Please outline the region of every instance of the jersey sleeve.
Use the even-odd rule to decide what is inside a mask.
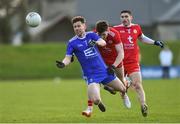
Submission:
[[[138,33],[139,31],[138,37],[140,37],[143,33],[141,28],[139,24],[138,26]]]
[[[67,45],[66,51],[66,55],[68,55],[72,56],[73,54],[74,49],[73,48],[71,43],[70,41]]]
[[[90,35],[92,40],[97,41],[100,39],[100,35],[99,37],[96,33],[92,32]]]
[[[121,43],[120,33],[117,31],[113,33],[115,33],[114,39],[114,43],[117,44]]]

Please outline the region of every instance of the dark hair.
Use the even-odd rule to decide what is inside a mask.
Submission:
[[[107,31],[109,25],[107,21],[103,20],[99,20],[96,24],[96,31],[100,34],[106,31]]]
[[[86,23],[86,21],[84,17],[80,16],[76,16],[74,17],[73,17],[71,21],[72,23],[73,24],[79,21],[83,23]]]
[[[122,10],[120,14],[125,13],[129,13],[127,14],[132,15],[132,12],[129,10]]]

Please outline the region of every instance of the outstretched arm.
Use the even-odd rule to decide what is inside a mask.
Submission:
[[[162,41],[158,41],[152,40],[152,39],[148,37],[143,34],[139,37],[139,39],[140,41],[147,44],[152,44],[158,46],[160,46],[162,49],[164,47],[164,43]]]
[[[148,37],[143,34],[139,37],[139,39],[140,41],[147,44],[154,44],[155,41]]]
[[[58,68],[63,68],[71,63],[71,60],[72,56],[68,55],[66,55],[64,59],[62,60],[64,61],[56,61],[56,64]]]

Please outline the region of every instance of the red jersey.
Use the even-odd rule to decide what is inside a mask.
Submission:
[[[130,27],[126,27],[121,24],[121,25],[114,26],[114,30],[115,29],[120,33],[122,44],[123,42],[124,52],[124,58],[123,62],[124,66],[126,64],[139,63],[139,48],[137,42],[138,36],[139,38],[142,34],[142,31],[140,26],[137,24],[131,24],[131,26]]]
[[[112,65],[116,59],[117,55],[118,55],[116,50],[115,45],[121,43],[120,35],[119,35],[118,31],[117,31],[111,27],[109,28],[110,30],[108,31],[108,35],[105,41],[106,41],[106,46],[102,47],[98,47],[101,55],[107,65]]]

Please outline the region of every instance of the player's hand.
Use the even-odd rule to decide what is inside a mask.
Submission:
[[[164,48],[164,43],[161,41],[156,41],[155,40],[154,45],[159,46],[162,48]]]
[[[56,61],[56,66],[59,68],[64,68],[65,66],[65,64],[64,63],[60,61]]]
[[[115,68],[117,68],[113,65],[112,65],[108,67],[107,70],[109,74],[114,74],[115,72]]]
[[[96,45],[96,41],[92,40],[88,42],[88,44],[91,48],[92,47]]]

